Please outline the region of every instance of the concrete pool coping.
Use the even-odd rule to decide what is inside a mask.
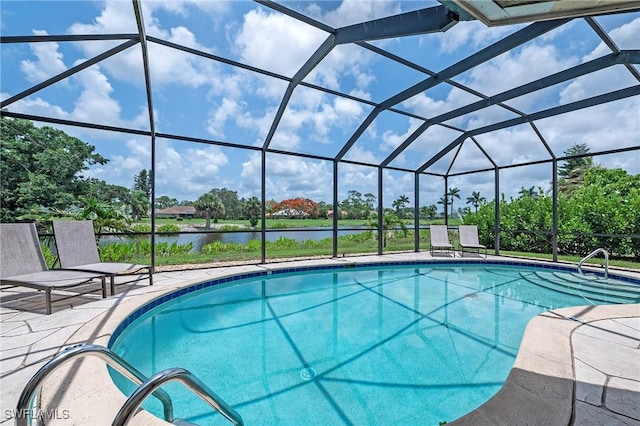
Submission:
[[[513,369],[502,389],[484,405],[451,424],[570,424],[581,419],[601,419],[607,425],[613,418],[624,424],[640,421],[640,379],[640,305],[603,305],[550,311],[535,318],[529,323]],[[332,259],[325,259],[261,265],[251,265],[155,273],[154,286],[130,284],[118,286],[119,294],[64,310],[45,315],[14,310],[2,306],[2,360],[2,423],[9,421],[19,394],[29,378],[52,356],[62,348],[81,343],[92,343],[106,346],[113,332],[123,320],[140,306],[162,295],[196,283],[235,274],[320,265],[340,265],[355,263],[444,260],[455,261],[460,259],[433,257],[426,253],[407,253]],[[112,382],[102,361],[92,358],[85,358],[62,368],[48,379],[43,389],[43,407],[56,410],[49,424],[95,424],[98,417],[112,419],[125,399]],[[131,424],[166,424],[146,413],[140,412]],[[622,371],[606,372],[610,364],[626,367]],[[514,259],[489,256],[489,260],[514,262]],[[619,353],[623,360],[611,361],[612,352]],[[594,365],[599,357],[605,361],[605,366]],[[640,273],[627,272],[627,276],[640,278]]]

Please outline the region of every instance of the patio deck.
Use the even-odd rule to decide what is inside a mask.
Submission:
[[[513,369],[502,390],[483,406],[452,424],[487,425],[515,424],[636,425],[640,423],[640,305],[608,305],[558,309],[541,315],[529,323]],[[170,272],[159,272],[154,275],[154,286],[147,286],[147,280],[119,285],[117,295],[102,300],[97,286],[88,287],[85,295],[79,297],[75,288],[71,298],[59,293],[53,297],[53,315],[44,315],[44,297],[27,289],[1,288],[0,386],[2,409],[1,425],[11,422],[19,395],[29,378],[62,348],[79,343],[106,344],[113,330],[136,307],[164,293],[204,280],[237,273],[323,264],[340,264],[346,262],[376,262],[432,259],[427,252],[291,262],[276,264],[238,266]],[[104,365],[97,360],[83,359],[80,366],[64,367],[47,381],[43,391],[44,398],[55,398],[56,417],[47,424],[86,424],[109,423],[125,399],[108,378]],[[131,424],[167,424],[144,413],[135,416]],[[640,273],[628,273],[639,278]]]

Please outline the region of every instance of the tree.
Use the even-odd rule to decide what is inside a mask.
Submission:
[[[79,197],[88,193],[89,181],[80,173],[95,164],[105,164],[109,161],[94,151],[95,147],[86,143],[59,130],[49,127],[35,127],[32,121],[0,117],[0,151],[2,159],[0,163],[0,196],[2,203],[0,210],[0,219],[4,222],[14,220],[23,213],[35,208],[54,209],[65,210],[75,202]]]
[[[584,176],[587,171],[595,166],[591,157],[578,157],[576,158],[567,158],[558,169],[558,174],[559,178],[558,185],[558,189],[559,193],[567,197],[571,197],[575,191],[581,187],[583,182]],[[564,152],[566,157],[585,155],[589,153],[589,149],[586,144],[574,144]]]
[[[460,191],[457,187],[453,187],[452,188],[451,187],[446,195],[450,198],[450,205],[451,215],[449,216],[453,217],[453,202],[454,197],[460,199],[460,194],[459,196]]]
[[[225,187],[223,188],[213,188],[210,192],[218,197],[224,206],[224,212],[223,214],[226,218],[237,219],[241,218],[243,215],[243,206],[239,199],[236,191],[231,191]]]
[[[149,201],[151,197],[152,177],[151,172],[147,172],[147,169],[142,169],[137,176],[134,177],[134,181],[133,190],[142,191],[145,195]]]
[[[94,199],[89,197],[80,197],[81,208],[71,216],[77,220],[92,220],[96,237],[98,240],[103,232],[124,232],[128,230],[128,226],[131,222],[130,216],[121,208],[116,207],[112,204]]]
[[[438,200],[437,204],[439,204],[443,205],[443,215],[447,216],[446,215],[448,208],[449,203],[448,200],[447,196],[445,195]]]
[[[392,205],[396,210],[397,213],[399,217],[404,219],[405,217],[405,205],[410,201],[408,197],[405,195],[401,195],[398,199],[394,201]]]
[[[288,212],[290,217],[296,217],[299,215],[303,217],[315,218],[319,217],[319,213],[318,204],[311,199],[298,197],[299,198],[287,199],[281,201],[281,202],[274,206],[276,212],[284,210]]]
[[[566,179],[571,177],[571,175],[575,174],[577,170],[581,170],[582,175],[589,168],[593,166],[593,162],[592,158],[587,156],[589,154],[590,150],[586,144],[577,144],[579,143],[573,145],[564,152],[565,157],[574,157],[572,158],[567,158],[558,169],[558,177],[562,179]]]
[[[140,190],[134,190],[130,192],[128,202],[133,220],[139,220],[143,217],[146,216],[150,205],[149,200],[144,192]]]
[[[131,190],[123,186],[108,184],[106,182],[96,179],[87,179],[88,189],[86,196],[109,204],[118,205],[122,205],[126,203],[129,197]]]
[[[211,191],[199,197],[194,204],[194,206],[197,212],[205,214],[206,220],[205,228],[210,230],[210,221],[213,216],[214,219],[214,223],[218,223],[218,218],[225,214],[225,208],[218,196],[213,194]]]
[[[247,202],[245,206],[245,213],[248,217],[250,222],[251,227],[255,228],[262,214],[262,210],[260,201],[257,197],[253,196]]]
[[[382,235],[383,239],[383,247],[386,247],[387,243],[387,238],[392,237],[395,232],[395,228],[399,227],[404,236],[406,236],[408,230],[404,222],[393,212],[390,212],[383,215],[382,220],[383,231]],[[378,222],[376,217],[376,220],[372,220],[368,226],[378,229]]]
[[[420,208],[420,214],[424,216],[426,219],[430,219],[430,220],[434,219],[437,213],[437,206],[433,205],[428,206],[424,206]]]
[[[535,199],[537,199],[545,194],[541,187],[537,187],[537,191],[535,186],[528,187],[530,188],[521,187],[521,190],[517,193],[522,197],[529,197]]]
[[[367,214],[370,214],[368,213],[376,210],[376,206],[375,206],[377,198],[376,196],[371,193],[367,193],[365,194],[364,195],[364,202],[366,207],[368,211]]]
[[[473,190],[472,195],[473,196],[467,197],[466,204],[470,204],[475,208],[475,212],[477,212],[479,206],[482,202],[486,201],[486,198],[481,196],[479,191],[474,191]]]
[[[169,196],[163,195],[164,196],[157,197],[155,200],[155,208],[158,209],[164,209],[178,205],[178,201],[174,198],[170,198]]]

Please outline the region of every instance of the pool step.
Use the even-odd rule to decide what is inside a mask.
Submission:
[[[568,278],[568,275],[559,275],[554,272],[536,272],[529,274],[522,274],[523,278],[536,285],[567,294],[583,297],[594,302],[607,303],[640,303],[640,288],[626,285],[620,286],[607,280],[597,280],[599,281],[588,280],[580,281],[576,277]]]

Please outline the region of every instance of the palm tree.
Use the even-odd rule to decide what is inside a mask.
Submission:
[[[149,200],[145,192],[141,190],[132,190],[128,197],[128,203],[130,207],[133,220],[138,220],[147,214],[149,207]]]
[[[198,198],[194,204],[196,211],[205,213],[206,217],[206,221],[205,228],[210,230],[210,220],[212,216],[214,219],[214,223],[217,223],[219,217],[224,216],[225,208],[218,196],[210,192],[205,194]]]
[[[534,199],[538,199],[540,195],[542,195],[544,191],[540,186],[536,191],[536,186],[532,186],[528,188],[522,187],[518,194],[520,195],[520,198],[525,197],[530,197]]]
[[[479,206],[482,202],[486,201],[486,198],[481,196],[479,191],[473,191],[471,197],[467,197],[466,204],[472,204],[475,209],[476,214]]]
[[[400,196],[397,201],[400,203],[400,207],[402,211],[401,219],[402,218],[404,219],[406,215],[405,209],[405,205],[409,203],[409,198],[405,195],[404,194]]]
[[[251,227],[255,228],[262,213],[261,204],[257,197],[253,196],[247,202],[245,208],[245,213],[248,215]]]
[[[438,204],[443,204],[444,214],[446,217],[447,209],[449,204],[447,196],[446,195],[442,197],[441,197],[437,203]]]
[[[450,197],[451,201],[450,200],[451,217],[453,217],[453,198],[455,197],[459,199],[460,199],[460,194],[459,196],[460,191],[458,188],[454,187],[450,188],[447,194],[448,197]]]
[[[382,222],[383,230],[382,236],[383,238],[383,247],[386,247],[387,243],[387,238],[392,236],[396,227],[399,227],[405,238],[408,230],[405,224],[394,212],[383,214]],[[369,225],[377,229],[378,227],[378,220],[372,220]]]
[[[130,216],[125,212],[124,207],[118,208],[109,203],[103,202],[91,197],[79,197],[83,205],[80,210],[73,214],[73,218],[77,220],[92,220],[97,242],[98,242],[103,232],[109,231],[112,232],[126,232],[131,222]]]

